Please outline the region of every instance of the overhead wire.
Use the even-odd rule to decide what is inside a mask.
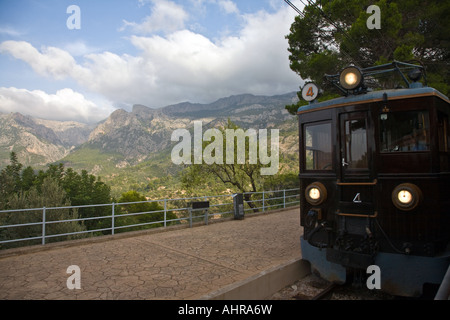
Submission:
[[[290,0],[283,0],[300,15],[304,18],[305,16],[302,11],[295,6]]]

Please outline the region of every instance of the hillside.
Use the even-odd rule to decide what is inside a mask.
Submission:
[[[34,167],[42,167],[49,163],[57,161],[68,155],[71,149],[87,141],[92,126],[75,122],[62,122],[37,119],[17,113],[3,114],[0,113],[0,169],[9,163],[9,152],[15,151],[20,161],[26,166],[30,165]]]
[[[184,167],[174,165],[170,158],[171,150],[176,143],[170,141],[173,131],[180,128],[192,130],[194,121],[202,121],[204,131],[210,128],[219,128],[229,119],[244,129],[280,129],[280,152],[283,156],[283,170],[296,170],[298,155],[297,123],[295,118],[286,111],[284,106],[295,102],[297,98],[296,92],[283,95],[268,97],[245,94],[221,99],[210,104],[198,104],[186,102],[159,109],[152,109],[142,105],[135,105],[130,112],[120,109],[113,112],[108,118],[94,126],[90,126],[74,122],[62,122],[37,119],[15,113],[0,116],[0,166],[7,164],[10,151],[15,151],[22,163],[36,167],[55,162],[63,162],[66,167],[72,167],[77,170],[85,170],[100,177],[112,187],[113,194],[117,195],[130,189],[134,189],[161,196],[180,190],[178,174]],[[215,186],[210,185],[210,192]]]

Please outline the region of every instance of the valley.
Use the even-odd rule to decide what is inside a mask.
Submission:
[[[171,160],[171,151],[176,143],[171,141],[171,133],[177,129],[193,130],[193,121],[202,121],[204,130],[222,127],[230,120],[243,129],[279,129],[280,137],[280,167],[279,174],[298,172],[298,156],[297,119],[285,110],[285,106],[297,102],[297,96],[294,92],[277,96],[257,96],[246,94],[221,99],[209,104],[201,104],[186,102],[158,109],[154,109],[141,105],[134,105],[130,112],[119,108],[106,119],[97,124],[86,124],[70,121],[63,122],[38,119],[18,113],[0,114],[0,169],[9,164],[9,152],[15,151],[21,164],[38,169],[44,168],[51,163],[61,163],[77,171],[86,170],[91,174],[101,177],[102,181],[110,185],[112,196],[119,197],[121,193],[132,189],[141,192],[150,198],[155,199],[191,195],[219,194],[234,191],[230,187],[211,179],[205,182],[202,186],[188,191],[181,183],[181,173],[184,167],[173,164]]]

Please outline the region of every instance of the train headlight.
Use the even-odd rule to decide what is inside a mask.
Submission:
[[[319,189],[314,187],[309,190],[308,197],[313,200],[316,201],[320,199],[321,195],[321,193]]]
[[[413,200],[413,196],[410,191],[406,190],[400,190],[397,195],[398,201],[404,205],[409,205]]]
[[[423,75],[421,70],[419,68],[415,68],[408,73],[408,77],[411,81],[416,82],[420,80],[422,76]]]
[[[422,200],[422,193],[420,189],[416,185],[409,183],[399,184],[393,191],[392,194],[392,200],[395,206],[399,209],[405,211],[410,211],[414,209],[419,205]]]
[[[318,182],[314,182],[307,187],[305,191],[305,195],[307,202],[311,204],[312,205],[319,205],[323,203],[327,198],[327,192],[325,187],[322,183]]]
[[[357,88],[361,86],[363,83],[363,75],[360,69],[354,66],[351,66],[346,68],[341,72],[340,77],[340,83],[343,88],[348,90],[352,90]]]

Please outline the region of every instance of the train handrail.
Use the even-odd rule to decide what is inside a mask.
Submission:
[[[372,186],[377,185],[378,181],[376,178],[373,182],[340,182],[339,178],[337,181],[337,185],[340,186]]]
[[[336,214],[340,216],[346,216],[357,217],[368,218],[366,217],[372,218],[376,218],[378,216],[378,212],[376,211],[375,210],[374,214],[367,214],[349,213],[345,213],[337,212]]]

